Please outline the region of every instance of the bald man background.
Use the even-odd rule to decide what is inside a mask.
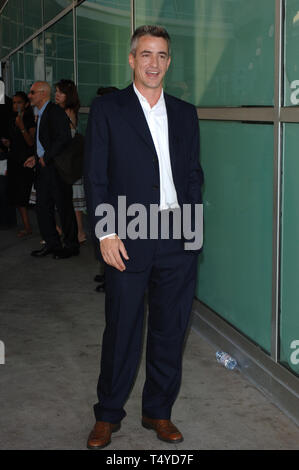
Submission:
[[[32,106],[36,106],[38,110],[38,117],[36,135],[36,156],[29,157],[24,166],[35,167],[35,185],[37,197],[37,203],[36,208],[39,227],[42,236],[46,243],[42,248],[34,251],[30,254],[35,257],[43,257],[52,254],[55,259],[66,258],[79,254],[79,245],[77,235],[77,225],[72,200],[72,186],[64,182],[60,177],[54,165],[54,158],[61,153],[71,140],[70,123],[65,111],[59,106],[51,102],[51,87],[47,82],[37,81],[32,85],[28,95]],[[57,208],[64,237],[64,245],[62,245],[60,237],[56,229],[55,206]]]

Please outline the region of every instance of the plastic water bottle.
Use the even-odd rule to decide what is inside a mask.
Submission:
[[[216,356],[217,362],[218,362],[224,365],[227,369],[232,370],[237,366],[237,361],[234,359],[228,354],[222,351],[218,351],[216,352]]]

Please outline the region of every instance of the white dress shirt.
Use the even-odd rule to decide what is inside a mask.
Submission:
[[[168,121],[163,89],[157,103],[152,108],[146,98],[141,94],[134,84],[132,85],[141,105],[154,143],[159,162],[160,184],[160,205],[159,209],[162,210],[177,208],[179,207],[177,199],[177,195],[173,180],[170,158],[169,148],[168,127]]]

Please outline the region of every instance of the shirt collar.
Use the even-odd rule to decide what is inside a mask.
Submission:
[[[42,107],[42,108],[38,110],[38,114],[40,118],[43,113],[45,109],[49,102],[49,99]]]
[[[134,81],[133,83],[133,87],[135,92],[141,103],[142,104],[146,104],[148,105],[150,109],[154,109],[160,105],[164,103],[164,91],[162,87],[162,89],[160,97],[157,103],[151,108],[149,103],[147,99],[141,94],[135,85]]]

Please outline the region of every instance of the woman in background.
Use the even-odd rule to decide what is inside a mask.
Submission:
[[[34,174],[33,169],[24,167],[24,163],[28,157],[34,154],[35,123],[34,115],[26,93],[19,91],[13,96],[13,114],[12,119],[9,124],[9,139],[5,143],[8,148],[7,170],[8,184],[8,192],[10,204],[15,206],[19,210],[24,227],[18,232],[17,237],[22,238],[31,234],[32,230],[27,210]]]
[[[55,102],[64,109],[69,118],[72,135],[73,138],[77,130],[78,120],[78,113],[80,106],[79,98],[76,86],[74,82],[66,79],[61,79],[55,86],[56,90],[55,95]],[[86,204],[83,183],[83,179],[81,178],[73,184],[73,201],[78,227],[78,240],[81,244],[86,241],[86,236],[83,224],[83,211],[86,211]]]

